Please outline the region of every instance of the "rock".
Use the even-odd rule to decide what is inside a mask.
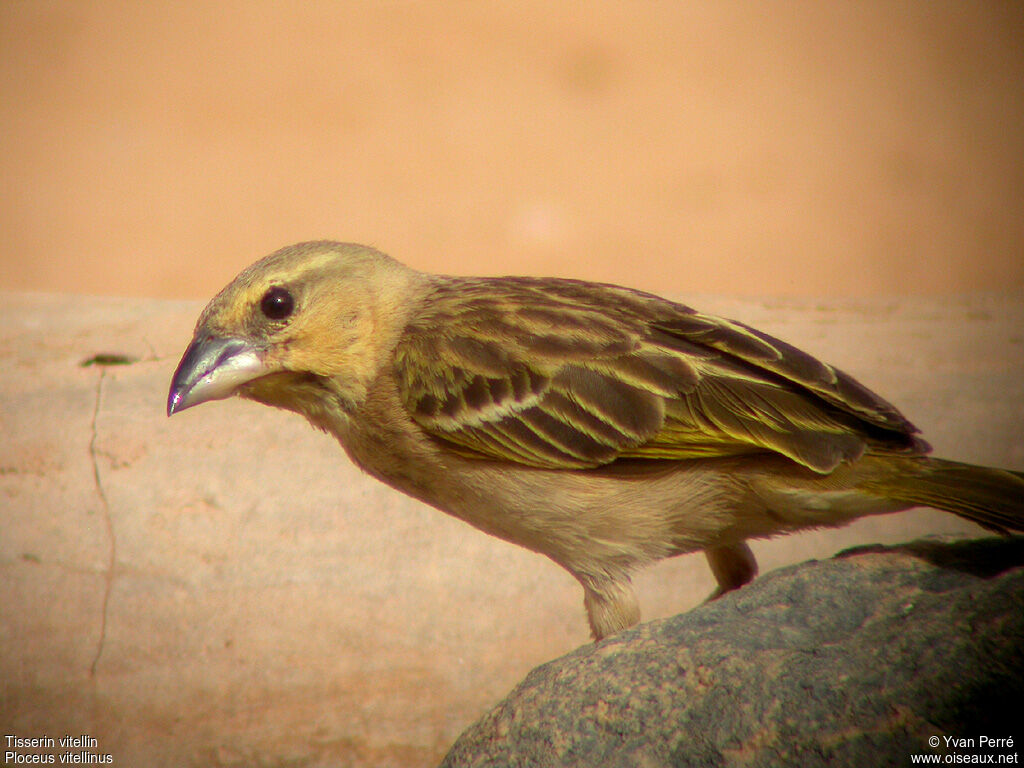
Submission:
[[[443,762],[445,768],[491,766],[777,766],[870,766],[910,764],[910,755],[947,753],[944,738],[1019,737],[1024,680],[1024,537],[949,543],[922,540],[890,548],[877,546],[854,549],[822,562],[813,561],[772,572],[744,589],[682,615],[651,622],[537,668],[497,707],[460,737]],[[938,750],[927,746],[932,736],[940,737]],[[1020,745],[994,751],[1015,754]]]
[[[437,765],[456,737],[536,666],[589,642],[578,583],[549,560],[488,536],[377,483],[351,465],[335,442],[294,415],[236,400],[208,404],[167,420],[164,410],[169,379],[188,340],[202,303],[7,293],[0,294],[0,649],[0,735],[88,734],[120,765],[159,768],[272,765],[392,767]],[[680,297],[703,309],[749,322],[844,368],[900,406],[944,457],[1024,470],[1024,304],[1018,297],[978,295],[937,299],[771,300]],[[860,544],[900,542],[935,533],[977,537],[981,529],[952,515],[921,509],[752,543],[763,573]],[[661,562],[635,576],[645,620],[674,615],[699,604],[713,587],[703,556],[690,555]]]

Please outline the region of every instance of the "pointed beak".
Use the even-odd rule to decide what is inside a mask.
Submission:
[[[269,372],[258,351],[251,343],[237,339],[197,334],[185,352],[172,378],[167,405],[168,416],[207,401],[226,398],[235,393],[238,387]]]

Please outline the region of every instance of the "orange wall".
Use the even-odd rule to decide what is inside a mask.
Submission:
[[[611,3],[157,2],[0,2],[0,272],[4,289],[207,298],[245,264],[289,241],[326,237],[372,243],[418,268],[459,273],[527,273],[583,276],[668,293],[865,295],[1024,289],[1024,6],[1016,3],[624,2]]]

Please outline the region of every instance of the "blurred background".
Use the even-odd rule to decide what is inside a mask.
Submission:
[[[614,3],[194,2],[4,1],[0,6],[0,267],[4,289],[206,299],[249,262],[289,242],[327,237],[369,243],[420,269],[463,274],[527,273],[595,278],[665,293],[850,296],[1021,290],[1024,275],[1024,4],[1009,2],[618,2]]]

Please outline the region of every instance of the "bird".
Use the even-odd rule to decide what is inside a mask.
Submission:
[[[333,435],[354,463],[381,482],[495,536],[549,557],[579,581],[592,637],[598,641],[639,623],[640,611],[630,578],[639,568],[664,558],[703,550],[717,584],[713,598],[740,587],[757,576],[757,563],[746,541],[804,529],[840,526],[860,517],[926,506],[950,512],[1003,534],[1024,529],[1024,473],[934,458],[917,428],[895,407],[843,371],[752,327],[631,288],[564,278],[443,276],[414,270],[374,248],[352,243],[313,241],[282,248],[245,269],[206,305],[170,383],[167,415],[232,395],[301,414],[315,427]]]

